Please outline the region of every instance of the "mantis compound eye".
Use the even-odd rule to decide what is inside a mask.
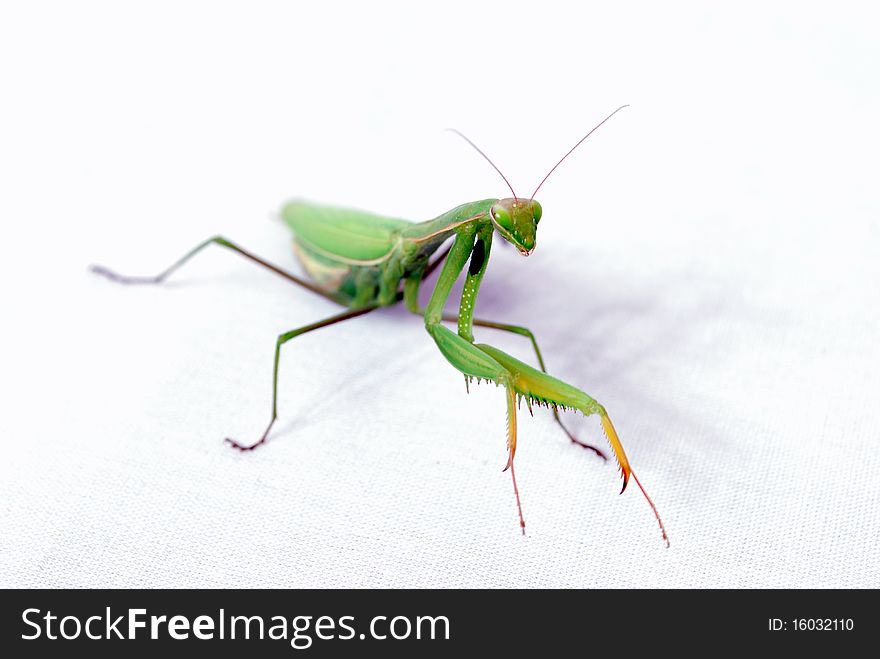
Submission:
[[[542,209],[539,203],[532,200],[533,210],[533,216],[536,226],[540,220],[542,216]]]
[[[493,220],[499,227],[508,232],[510,232],[513,228],[509,212],[502,205],[496,205],[491,208],[490,213]]]

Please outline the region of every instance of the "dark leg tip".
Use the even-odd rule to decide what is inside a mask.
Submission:
[[[589,444],[580,441],[573,437],[570,437],[571,441],[575,444],[583,448],[591,451],[601,458],[607,462],[608,459],[604,452],[598,448]]]
[[[267,439],[277,417],[273,416],[270,422],[259,440],[251,445],[244,445],[228,437],[224,439],[224,442],[229,444],[233,448],[243,452],[247,451],[251,451],[263,444],[266,443]]]
[[[89,270],[95,274],[106,278],[111,281],[122,284],[160,284],[163,280],[165,274],[153,277],[134,277],[121,275],[103,266],[93,264],[89,266]]]
[[[103,266],[95,264],[91,264],[88,269],[94,274],[105,277],[112,280],[119,278],[116,274]]]
[[[237,450],[242,452],[251,451],[263,444],[266,440],[265,436],[255,443],[250,445],[245,445],[238,442],[228,437],[224,438],[224,442],[228,444],[233,448]]]
[[[607,462],[608,458],[603,451],[596,447],[581,441],[575,437],[575,436],[561,421],[558,414],[554,413],[555,420],[565,433],[572,443],[591,451]]]

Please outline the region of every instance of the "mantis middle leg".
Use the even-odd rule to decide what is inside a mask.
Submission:
[[[334,324],[360,316],[375,310],[378,306],[372,306],[341,313],[318,322],[288,331],[278,336],[274,356],[272,399],[272,410],[270,420],[265,430],[259,440],[250,445],[242,444],[228,437],[223,440],[235,448],[242,451],[250,451],[266,442],[268,436],[278,416],[277,409],[277,391],[280,355],[281,347],[286,343],[296,337]]]

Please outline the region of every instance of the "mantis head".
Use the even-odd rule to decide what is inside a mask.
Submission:
[[[505,182],[514,197],[502,199],[492,205],[489,212],[493,225],[503,238],[516,247],[523,256],[528,256],[534,250],[536,242],[536,230],[542,214],[541,205],[533,199],[544,183],[562,162],[583,142],[596,130],[618,112],[628,106],[624,104],[610,114],[584,136],[554,165],[541,181],[529,199],[519,198],[510,183],[501,171],[487,155],[468,138],[456,129],[446,129],[457,134],[468,143],[495,169]]]
[[[503,238],[516,247],[523,256],[529,256],[535,247],[537,226],[542,216],[542,209],[539,203],[532,199],[527,200],[514,197],[502,199],[492,205],[489,212],[491,220],[495,228]]]

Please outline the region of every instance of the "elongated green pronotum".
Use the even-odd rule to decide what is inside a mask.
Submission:
[[[227,443],[241,450],[251,450],[265,442],[277,417],[277,382],[281,347],[293,338],[403,301],[408,310],[424,317],[426,329],[446,359],[464,376],[466,385],[485,380],[501,386],[506,393],[508,458],[505,469],[511,472],[521,527],[526,532],[514,470],[517,435],[517,408],[524,399],[531,414],[534,405],[548,407],[570,440],[606,459],[601,450],[578,440],[562,423],[557,410],[578,410],[586,416],[597,414],[620,468],[624,491],[631,476],[651,506],[668,547],[667,534],[654,505],[632,469],[611,420],[602,405],[582,391],[548,374],[534,335],[527,328],[474,318],[475,303],[488,262],[495,231],[525,257],[533,252],[542,209],[534,197],[555,168],[623,105],[606,117],[557,162],[528,199],[518,197],[504,175],[476,145],[455,130],[497,170],[514,196],[509,198],[480,200],[459,206],[430,221],[416,223],[345,209],[331,208],[298,201],[285,204],[281,217],[294,233],[294,250],[313,281],[304,280],[263,260],[219,235],[198,245],[156,277],[125,277],[97,265],[92,270],[121,283],[159,283],[212,243],[231,250],[311,291],[348,308],[342,313],[284,333],[277,337],[274,359],[271,420],[257,442],[245,445],[227,438]],[[494,347],[474,342],[474,325],[511,332],[527,337],[533,345],[540,371]],[[452,287],[467,266],[460,308],[457,315],[444,315],[443,311]],[[423,280],[442,262],[443,266],[426,309],[418,305],[418,291]],[[451,238],[453,243],[433,261],[429,259]],[[441,324],[443,320],[457,323],[457,334]]]

